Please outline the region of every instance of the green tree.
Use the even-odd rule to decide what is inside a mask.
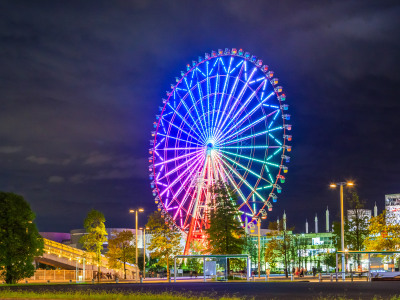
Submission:
[[[220,181],[211,187],[211,191],[213,199],[213,204],[209,213],[209,227],[206,231],[208,238],[208,245],[210,253],[215,254],[240,254],[243,252],[246,242],[244,229],[243,229],[239,220],[239,215],[237,207],[237,197],[233,189],[228,185]]]
[[[83,245],[83,248],[90,252],[94,255],[96,262],[98,266],[98,272],[97,277],[100,282],[100,272],[101,256],[101,252],[103,249],[103,245],[107,240],[107,232],[105,228],[105,219],[104,214],[96,210],[92,209],[88,214],[84,222],[84,226],[86,230],[86,234],[82,237],[80,241]]]
[[[347,200],[350,209],[349,213],[351,214],[349,219],[349,215],[346,221],[347,221],[348,229],[345,234],[345,243],[348,249],[351,250],[362,251],[364,248],[364,241],[368,234],[369,217],[364,209],[364,204],[359,199],[357,192],[353,190]]]
[[[272,270],[274,270],[276,267],[279,257],[278,246],[279,248],[278,241],[275,237],[268,242],[265,248],[264,253],[265,261]]]
[[[250,235],[246,235],[245,240],[244,253],[249,255],[250,257],[251,262],[253,263],[253,262],[257,264],[258,262],[258,251],[257,246],[258,248],[258,242],[253,240],[251,236]],[[264,249],[261,249],[262,251],[261,255],[263,255],[263,253]]]
[[[198,273],[200,273],[202,265],[199,260],[200,259],[196,258],[192,257],[187,259],[187,266],[190,271],[194,271]]]
[[[29,204],[25,201],[23,197],[12,193],[0,192],[0,277],[8,284],[15,284],[21,279],[33,276],[34,272],[34,267],[33,262],[35,257],[42,255],[44,244],[43,238],[39,234],[36,226],[33,222],[35,215],[31,209]]]
[[[266,262],[273,268],[278,260],[283,261],[284,267],[285,276],[288,277],[288,273],[289,263],[297,255],[295,247],[294,238],[293,234],[291,233],[294,228],[291,228],[289,231],[287,230],[276,231],[275,234],[266,246],[265,253],[264,257]]]
[[[347,214],[344,215],[344,240],[345,248],[349,250],[358,251],[364,250],[364,241],[368,235],[369,217],[366,213],[364,207],[364,203],[359,200],[359,196],[355,190],[353,190],[346,195],[345,202],[349,209]],[[333,224],[333,244],[339,252],[341,249],[341,223],[334,221]],[[356,255],[356,260],[359,266],[360,265],[361,257],[360,255]]]
[[[136,250],[135,245],[134,236],[132,232],[128,230],[125,230],[120,232],[113,232],[113,237],[108,240],[108,251],[106,255],[108,259],[110,269],[111,268],[121,268],[123,264],[124,274],[124,279],[126,279],[126,263],[134,263],[136,254],[135,251]]]
[[[364,242],[367,251],[398,251],[400,248],[400,225],[390,218],[390,214],[389,217],[387,213],[388,212],[384,211],[376,217],[371,218],[370,223],[368,230],[369,233],[367,237]]]
[[[173,256],[177,255],[182,253],[183,249],[180,243],[181,239],[181,233],[177,230],[174,229],[174,225],[172,221],[161,216],[161,212],[155,212],[149,216],[148,222],[146,226],[150,228],[152,235],[148,249],[151,253],[151,257],[158,259],[157,265],[162,267],[166,267],[167,271],[167,277],[170,278],[170,266],[172,262]]]
[[[237,201],[237,196],[233,188],[222,181],[219,181],[209,188],[212,195],[213,203],[210,210],[208,218],[209,220],[209,226],[206,230],[208,246],[208,249],[211,254],[241,254],[245,250],[246,242],[245,232],[240,223]],[[227,259],[227,273],[230,274],[230,259]]]
[[[334,268],[336,268],[336,255],[335,253],[331,253],[327,252],[323,254],[322,255],[322,262],[327,266],[327,270],[329,273],[329,267]]]
[[[393,216],[388,213],[384,210],[381,214],[376,217],[371,218],[370,223],[368,229],[369,234],[368,235],[364,242],[365,247],[367,251],[400,251],[400,225],[394,220]],[[398,259],[398,266],[400,269],[400,260],[399,255],[394,255],[392,258],[393,260]]]

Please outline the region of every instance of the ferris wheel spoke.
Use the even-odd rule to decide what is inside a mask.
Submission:
[[[261,165],[267,164],[267,165],[279,168],[280,166],[280,165],[261,160],[247,156],[241,155],[237,153],[233,153],[228,151],[220,150],[221,152],[232,155],[249,160],[256,162],[263,164]],[[265,180],[267,181],[270,183],[272,183],[268,181],[269,180]]]
[[[274,156],[280,152],[281,152],[282,148],[283,147],[279,147],[275,152],[267,157],[267,160],[269,160],[274,157]]]
[[[227,140],[229,140],[229,138],[234,137],[252,128],[259,123],[263,121],[268,117],[266,116],[264,116],[262,117],[250,124],[235,132],[228,136],[223,137],[223,136],[218,138],[217,136],[217,139],[219,142]],[[237,126],[231,126],[234,128]]]
[[[251,170],[245,166],[239,163],[234,160],[223,154],[221,154],[223,157],[239,167],[244,169],[251,174],[259,179],[263,180],[269,183],[271,183],[271,182],[260,175]],[[253,159],[249,157],[247,157],[245,158],[252,161]]]
[[[218,142],[220,143],[225,141],[229,141],[229,138],[233,138],[238,135],[250,129],[254,126],[268,118],[269,116],[273,114],[272,112],[271,114],[262,117],[250,124],[235,132],[228,136],[226,136],[226,134],[222,136],[217,138]],[[230,131],[233,129],[241,127],[239,123],[231,127]]]
[[[238,103],[242,98],[246,89],[248,88],[249,81],[251,80],[254,75],[254,74],[257,69],[258,68],[254,68],[251,73],[248,79],[244,85],[242,89],[236,99],[234,103],[228,113],[225,117],[224,120],[220,126],[220,122],[217,127],[218,127],[218,134],[220,131],[224,126],[224,125],[229,118],[234,109],[236,109],[236,106]],[[237,78],[239,78],[238,76]]]
[[[253,146],[218,146],[217,149],[271,149],[276,148],[280,149],[283,147],[279,146],[278,146],[260,145],[262,146],[251,145]]]
[[[242,106],[238,109],[233,117],[229,118],[229,120],[221,130],[219,133],[219,136],[222,135],[226,134],[227,129],[230,128],[229,125],[233,123],[234,121],[237,127],[239,123],[236,121],[238,117],[240,117],[243,112],[247,107],[250,102],[251,102],[258,92],[261,87],[265,84],[265,81],[263,81],[256,90],[254,90],[250,96],[247,99]],[[231,129],[234,128],[235,126],[231,126]],[[218,135],[217,138],[218,140]]]
[[[191,89],[188,84],[186,77],[184,77],[184,81],[188,89],[188,94],[189,94],[192,101],[193,107],[194,108],[197,115],[197,117],[199,121],[199,123],[202,127],[202,131],[205,136],[206,136],[205,134],[207,131],[205,125],[203,128],[203,124],[201,122],[201,118],[197,109],[196,103],[196,99],[195,101],[194,96]]]
[[[210,86],[209,70],[208,72],[209,66],[209,61],[207,61],[206,64],[206,70],[207,78],[206,76],[207,92],[207,112],[210,112],[210,93],[211,95]],[[209,136],[211,135],[211,131],[212,125],[211,127],[210,113],[207,113],[208,125],[208,130]]]
[[[226,177],[231,183],[234,188],[238,193],[243,202],[243,204],[246,204],[250,210],[252,210],[251,206],[248,203],[245,196],[244,196],[242,192],[238,186],[238,185],[232,176],[229,175],[229,172],[226,171],[225,168],[222,167],[223,172],[224,172]]]
[[[226,145],[238,142],[243,141],[259,136],[264,135],[277,130],[283,129],[283,127],[281,126],[279,127],[278,127],[271,129],[256,133],[243,137],[240,138],[235,140],[231,140],[223,143],[220,145]],[[221,144],[217,144],[218,146]]]
[[[237,127],[241,126],[243,123],[244,122],[250,118],[265,102],[270,99],[271,95],[272,96],[276,94],[273,92],[272,92],[263,100],[247,114],[240,120],[236,123],[234,124],[237,126],[231,126],[228,130],[224,131],[222,131],[223,133],[219,139],[222,139],[233,130]],[[268,114],[267,117],[268,117],[272,114]],[[228,128],[228,126],[225,126],[225,128]]]
[[[199,142],[201,141],[200,137],[197,137],[197,138],[186,131],[180,127],[166,120],[163,120],[180,131],[184,133],[189,137],[190,137]]]
[[[219,83],[219,79],[220,77],[219,72],[217,72],[216,77],[215,89],[214,94],[213,106],[212,115],[212,125],[211,127],[212,131],[212,135],[213,133],[215,124],[214,121],[214,112],[216,108],[216,101],[218,93]],[[216,61],[219,62],[219,60]],[[219,68],[219,63],[218,66]]]
[[[163,195],[166,191],[171,190],[171,189],[187,172],[191,170],[193,173],[193,166],[194,166],[198,164],[200,160],[196,160],[183,171],[171,184],[169,184],[167,188],[160,193],[160,196],[164,196]],[[190,179],[190,176],[188,176],[187,181],[189,177]],[[181,187],[182,189],[182,186]]]
[[[202,99],[203,99],[203,93],[201,85],[201,82],[199,82],[199,74],[197,73],[201,72],[197,66],[196,71],[196,79],[197,83],[196,84],[198,91],[199,95],[199,99],[200,105],[202,112],[202,116],[204,116],[205,129],[206,129],[207,134],[208,136],[208,131],[209,129],[205,120],[205,116],[206,116]],[[204,73],[203,75],[205,76]]]
[[[187,113],[190,117],[193,123],[196,127],[198,129],[198,133],[202,136],[205,141],[206,137],[204,134],[204,130],[200,129],[190,111],[190,109],[183,98],[177,92],[178,98],[179,96],[180,101],[186,110]],[[186,83],[187,85],[187,81],[185,81]]]
[[[275,137],[275,136],[270,133],[268,134],[270,138],[276,142],[279,146],[282,146],[282,142],[281,142],[276,138]]]
[[[188,143],[200,146],[204,146],[198,143],[193,142],[186,140],[171,136],[172,135],[168,135],[161,133],[157,132],[159,133],[156,134],[164,137],[168,139],[173,139],[179,141],[181,141],[185,143]]]
[[[181,169],[186,166],[186,164],[193,160],[198,158],[202,153],[198,153],[197,155],[190,158],[191,159],[186,160],[184,164],[181,164],[176,167],[172,170],[167,173],[166,173],[161,177],[157,180],[161,180],[170,175]]]
[[[276,119],[280,112],[280,110],[277,110],[276,113],[273,118],[268,127],[269,128],[274,124]]]
[[[179,189],[175,192],[174,197],[176,199],[178,199],[178,197],[182,191],[186,188],[187,188],[188,180],[189,182],[192,178],[193,180],[192,175],[200,169],[202,164],[201,160],[200,160],[196,163],[195,167],[191,168],[191,170],[187,177],[181,185]],[[178,210],[184,205],[184,201],[181,200],[179,205]],[[186,191],[185,196],[189,194],[188,191]]]
[[[233,117],[229,118],[229,122],[227,118],[225,122],[228,121],[228,124],[227,122],[224,128],[224,125],[221,125],[222,130],[221,128],[220,135],[223,131],[224,133],[224,129],[228,128],[229,124],[230,124],[239,117],[244,110],[245,110],[248,105],[253,99],[261,88],[262,86],[266,84],[266,83],[265,79],[251,94],[246,100],[240,107],[236,112]]]
[[[171,162],[176,161],[189,156],[194,155],[197,153],[201,152],[203,150],[197,150],[199,151],[195,151],[188,153],[187,153],[183,155],[177,156],[171,159],[163,161],[159,163],[154,164],[155,168],[157,166],[164,165]]]
[[[235,168],[232,167],[229,163],[222,159],[221,160],[228,168],[231,171],[238,177],[239,177],[244,184],[254,193],[261,199],[259,200],[265,201],[263,197],[254,189],[244,177],[237,172]]]
[[[173,217],[174,221],[175,220],[177,216],[179,211],[185,211],[185,212],[187,216],[189,215],[188,211],[185,210],[184,206],[187,200],[188,200],[191,196],[193,201],[194,193],[190,193],[187,191],[184,196],[180,202],[181,202],[178,207],[178,208],[175,213]]]
[[[237,76],[229,94],[229,96],[225,104],[224,111],[226,111],[228,107],[228,105],[233,97],[236,91],[239,81],[240,76],[243,70],[243,68],[244,64],[243,64],[239,72],[239,75]],[[217,112],[216,124],[217,124],[214,129],[213,135],[217,135],[219,126],[220,123],[223,118],[223,114],[222,113],[220,119],[219,117],[218,119],[219,115]],[[221,109],[222,100],[224,95],[224,92],[223,93],[221,99],[220,105],[218,111],[218,113]],[[229,77],[228,73],[226,76]],[[225,91],[225,85],[224,87],[224,91]],[[226,81],[225,84],[226,86]]]
[[[199,139],[204,141],[205,137],[201,135],[201,132],[198,132],[193,129],[193,131],[192,128],[196,125],[192,124],[192,125],[188,123],[184,117],[168,103],[168,106],[174,111],[176,115],[180,117],[181,120],[188,126],[190,131],[192,131],[197,134]]]
[[[204,149],[204,147],[169,147],[161,149],[162,151],[169,150],[197,150]]]

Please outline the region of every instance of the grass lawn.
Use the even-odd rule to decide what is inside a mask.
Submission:
[[[132,293],[110,292],[39,292],[32,292],[19,290],[15,291],[5,289],[0,291],[0,299],[68,299],[109,300],[145,300],[154,300],[158,299],[169,300],[212,300],[216,299],[223,300],[237,300],[242,299],[237,297],[225,297],[215,298],[194,296],[172,293],[163,293],[159,294],[145,293]]]

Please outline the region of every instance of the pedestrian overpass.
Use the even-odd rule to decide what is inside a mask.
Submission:
[[[35,258],[35,261],[41,263],[55,267],[64,270],[87,271],[91,271],[91,273],[98,270],[97,262],[91,253],[44,238],[44,252],[42,256]],[[100,271],[105,274],[109,273],[116,275],[120,278],[123,278],[123,267],[119,269],[115,269],[109,268],[109,263],[107,258],[103,255],[102,255],[100,263]],[[135,279],[138,273],[137,266],[132,264],[126,263],[126,271],[127,279]],[[39,269],[35,272],[41,271]]]

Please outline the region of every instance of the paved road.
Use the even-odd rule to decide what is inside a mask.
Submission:
[[[135,292],[139,291],[159,293],[164,292],[177,292],[187,294],[208,296],[217,298],[226,295],[243,297],[247,299],[288,299],[316,299],[322,296],[333,299],[344,296],[348,299],[373,299],[374,296],[379,296],[379,299],[389,299],[395,295],[400,295],[400,282],[360,282],[336,283],[324,282],[320,283],[314,282],[270,282],[266,283],[260,282],[210,282],[206,283],[198,282],[156,283],[137,284],[133,283],[121,283],[117,284],[113,283],[88,285],[25,285],[10,287],[12,289],[17,289],[35,291],[106,291]]]

